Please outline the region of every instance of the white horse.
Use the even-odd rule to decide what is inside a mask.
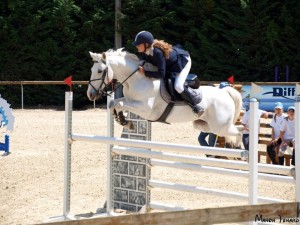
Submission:
[[[91,101],[101,96],[105,95],[108,91],[108,87],[114,78],[123,84],[123,91],[124,97],[111,101],[109,108],[114,111],[120,112],[126,110],[136,114],[149,121],[155,121],[159,119],[168,105],[166,98],[161,96],[161,80],[146,77],[138,71],[139,60],[136,55],[118,49],[117,51],[110,50],[101,54],[89,52],[94,62],[87,92],[87,96]],[[195,128],[205,132],[211,132],[221,136],[239,136],[240,132],[234,124],[239,117],[242,104],[241,94],[232,87],[228,87],[221,89],[209,86],[201,86],[199,90],[203,93],[203,98],[200,104],[206,110],[199,118],[195,115],[190,107],[183,102],[176,103],[164,122],[171,123],[177,123],[193,121]]]

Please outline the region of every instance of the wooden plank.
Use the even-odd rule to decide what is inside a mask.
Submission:
[[[261,133],[260,132],[259,137],[271,138],[273,136],[270,134]]]
[[[278,219],[279,215],[285,218],[297,218],[297,202],[290,202],[288,203],[275,203],[269,204],[253,205],[213,208],[168,212],[162,212],[143,214],[134,214],[110,217],[78,220],[74,221],[66,221],[50,223],[46,223],[43,225],[133,225],[147,225],[145,224],[158,225],[164,224],[173,225],[206,225],[218,223],[226,223],[241,222],[254,221],[261,218],[272,219]]]
[[[270,140],[259,140],[258,143],[261,144],[265,144],[266,145],[270,143]]]
[[[271,124],[265,123],[260,123],[260,127],[265,128],[273,128],[269,125]]]

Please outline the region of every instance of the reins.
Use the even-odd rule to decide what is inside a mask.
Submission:
[[[114,90],[109,93],[111,94],[106,94],[109,96],[122,86],[132,75],[133,77],[133,73],[134,74],[140,69],[138,68],[132,72],[127,78],[114,89],[112,89]]]

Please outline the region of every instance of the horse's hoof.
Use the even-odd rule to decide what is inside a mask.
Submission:
[[[124,125],[124,128],[131,130],[135,130],[133,129],[135,128],[132,122],[130,121],[126,121],[127,123],[128,124]]]
[[[120,125],[125,126],[128,124],[128,121],[125,120],[125,121],[120,122]]]

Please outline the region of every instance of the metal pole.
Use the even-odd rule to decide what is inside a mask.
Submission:
[[[121,0],[115,0],[115,49],[118,49],[122,47],[122,42],[121,27],[120,23],[121,9]],[[122,87],[117,89],[115,93],[115,98],[119,98],[123,97],[123,85]],[[121,86],[120,82],[117,82],[115,86],[117,87]]]
[[[274,68],[274,72],[275,80],[273,81],[278,82],[278,67],[276,64]]]
[[[296,185],[295,189],[296,191],[296,201],[298,205],[298,207],[297,218],[300,219],[300,96],[296,96],[295,99],[295,142],[295,147],[294,145],[295,153],[295,159]],[[295,224],[300,225],[300,221]]]
[[[113,177],[112,172],[112,149],[113,145],[112,144],[108,144],[107,147],[107,209],[106,209],[108,214],[111,214],[113,211],[114,205],[113,207],[113,203],[112,194],[113,196],[112,190],[113,186],[112,181]],[[112,94],[110,98],[110,96],[107,96],[107,112],[108,110],[107,117],[107,136],[109,137],[113,137],[114,135],[114,121],[109,109],[108,106],[110,102],[110,101],[114,99],[114,94]]]
[[[258,102],[250,102],[250,123],[249,127],[250,131],[249,132],[249,205],[253,205],[257,204],[257,189],[258,169],[257,165],[258,159],[258,137],[259,121]],[[248,223],[252,225],[257,224],[257,223],[253,221],[252,221]]]
[[[73,93],[71,92],[66,92],[65,95],[65,141],[64,162],[64,193],[63,210],[63,214],[64,218],[67,218],[69,213],[70,213],[70,195],[71,175],[71,143],[70,139],[72,132],[72,109]]]

